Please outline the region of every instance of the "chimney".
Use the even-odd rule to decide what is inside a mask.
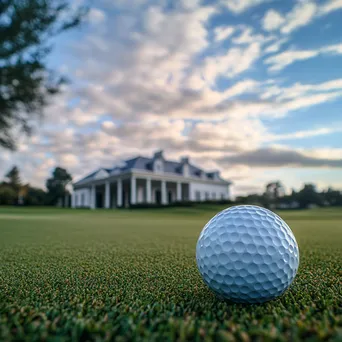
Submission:
[[[162,150],[160,150],[154,153],[154,159],[164,159],[163,154],[164,151]]]
[[[181,158],[181,163],[184,164],[189,164],[189,157],[187,156],[185,156]]]

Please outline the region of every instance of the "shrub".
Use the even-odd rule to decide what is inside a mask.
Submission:
[[[0,185],[0,205],[13,205],[17,203],[17,194],[15,190],[9,186],[5,185]]]
[[[229,200],[207,200],[205,201],[178,201],[167,204],[146,203],[146,202],[142,203],[132,204],[130,206],[131,209],[138,209],[158,208],[179,207],[191,207],[202,204],[218,204],[216,205],[232,204],[233,202]]]

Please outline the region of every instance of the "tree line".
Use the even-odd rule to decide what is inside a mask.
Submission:
[[[270,208],[296,209],[299,208],[305,209],[314,206],[342,206],[342,192],[331,187],[322,191],[318,191],[315,184],[309,183],[304,184],[302,188],[298,191],[292,190],[290,194],[286,194],[283,184],[279,181],[275,181],[267,184],[265,190],[262,194],[250,194],[246,196],[240,196],[236,198],[236,202],[243,204],[259,204],[265,207]]]
[[[46,181],[46,189],[47,190],[32,186],[28,183],[23,183],[22,179],[20,175],[20,171],[17,166],[13,166],[5,176],[4,180],[0,184],[0,205],[23,205],[42,206],[47,205],[54,206],[58,204],[62,206],[69,206],[68,200],[69,202],[70,193],[67,187],[72,181],[72,177],[68,172],[68,171],[60,167],[56,167],[53,171],[51,175]]]

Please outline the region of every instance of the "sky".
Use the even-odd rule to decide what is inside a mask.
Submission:
[[[45,117],[36,124],[36,129],[32,137],[19,136],[17,152],[0,150],[1,172],[5,173],[13,164],[20,167],[24,181],[42,187],[56,165],[66,168],[76,180],[101,167],[113,167],[123,160],[139,155],[152,156],[154,151],[163,149],[166,159],[176,160],[188,155],[192,163],[209,171],[219,169],[223,177],[233,182],[233,195],[262,192],[267,182],[281,179],[287,191],[300,188],[304,183],[315,183],[320,190],[331,186],[342,190],[342,0],[291,1],[269,0],[98,0],[87,4],[90,9],[84,24],[79,30],[67,32],[54,41],[54,48],[48,62],[50,67],[67,76],[71,80],[45,110]],[[82,4],[81,0],[73,1],[73,7]]]

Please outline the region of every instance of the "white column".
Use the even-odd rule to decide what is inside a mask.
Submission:
[[[108,209],[110,208],[111,197],[110,194],[110,182],[108,182],[110,181],[106,182],[105,187],[105,208]]]
[[[76,207],[75,198],[75,191],[73,191],[71,195],[71,207],[74,208]]]
[[[120,179],[118,179],[117,184],[117,205],[118,207],[122,207],[123,203],[122,202],[123,198],[122,197],[122,180]]]
[[[151,180],[149,177],[146,181],[146,199],[147,203],[151,203],[152,201],[151,195],[152,193],[151,184]]]
[[[162,180],[161,183],[161,192],[162,200],[162,204],[167,204],[167,196],[166,181]]]
[[[131,199],[130,204],[136,204],[136,179],[132,174],[131,181]]]
[[[177,201],[181,201],[182,199],[182,186],[180,182],[177,182]]]
[[[90,207],[91,209],[91,189],[90,187],[86,193],[85,191],[85,201],[84,205]],[[76,203],[77,205],[77,200]]]
[[[96,186],[94,185],[92,185],[91,188],[90,204],[91,209],[95,209],[96,207]]]

